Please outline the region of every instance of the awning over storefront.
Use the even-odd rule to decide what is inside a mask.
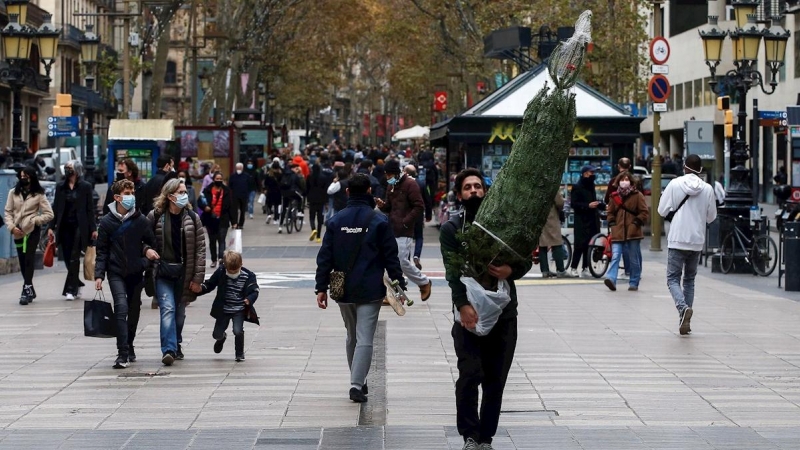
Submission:
[[[174,121],[166,119],[153,119],[131,120],[114,119],[110,121],[108,136],[108,140],[145,141],[170,141],[174,139]]]

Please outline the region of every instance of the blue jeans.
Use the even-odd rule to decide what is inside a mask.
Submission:
[[[176,353],[178,344],[182,343],[182,331],[185,320],[185,312],[186,304],[180,301],[183,290],[183,279],[173,280],[157,277],[155,282],[156,298],[158,299],[160,316],[161,321],[160,326],[160,338],[162,355],[168,352]]]
[[[248,214],[252,216],[254,213],[254,203],[257,192],[256,191],[252,191],[249,195],[248,202]]]
[[[679,313],[688,307],[692,307],[693,303],[695,279],[700,255],[700,251],[683,250],[668,248],[667,275],[667,284],[674,301],[676,307]],[[681,278],[683,283],[681,288]]]
[[[625,268],[629,270],[630,275],[629,286],[638,287],[641,277],[642,268],[640,258],[636,255],[640,255],[640,248],[641,240],[631,240],[627,241],[619,242],[616,241],[612,242],[612,257],[606,277],[612,280],[616,285],[619,268],[620,259],[628,255],[628,261]]]

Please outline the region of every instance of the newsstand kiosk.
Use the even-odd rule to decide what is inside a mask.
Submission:
[[[158,119],[126,120],[115,119],[110,121],[108,135],[108,154],[107,163],[109,189],[114,180],[117,162],[125,158],[131,158],[138,166],[141,180],[146,182],[158,169],[155,162],[165,148],[166,142],[174,140],[174,120]]]

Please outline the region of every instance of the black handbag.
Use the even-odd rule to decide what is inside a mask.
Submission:
[[[171,263],[159,260],[157,267],[157,277],[166,279],[171,280],[178,280],[184,276],[184,268],[183,264],[175,263]]]
[[[116,337],[116,322],[112,305],[108,302],[106,302],[102,290],[98,290],[93,300],[84,302],[84,335],[89,337],[106,338],[112,338]]]

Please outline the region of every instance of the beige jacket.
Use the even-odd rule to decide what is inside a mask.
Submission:
[[[4,214],[4,221],[9,231],[13,230],[17,225],[27,235],[31,233],[36,226],[41,226],[50,222],[54,217],[53,211],[49,202],[44,194],[29,195],[24,201],[22,195],[17,195],[13,189],[9,194],[5,207]]]
[[[546,223],[542,230],[539,240],[539,247],[550,247],[557,246],[562,244],[562,235],[561,224],[558,211],[563,209],[565,201],[559,189],[556,194],[553,205],[550,209]]]

